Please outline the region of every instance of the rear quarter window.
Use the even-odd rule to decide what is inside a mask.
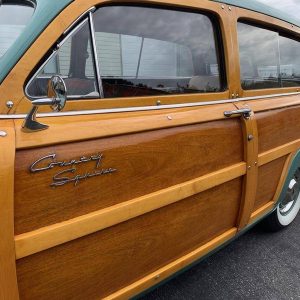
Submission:
[[[294,38],[286,36],[280,32],[259,27],[255,25],[239,22],[238,25],[238,34],[240,58],[241,81],[242,89],[247,90],[257,89],[278,88],[300,86],[300,42]]]

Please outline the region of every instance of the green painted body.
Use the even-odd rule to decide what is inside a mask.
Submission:
[[[48,25],[66,6],[70,4],[74,0],[35,0],[35,10],[33,15],[29,23],[19,37],[12,46],[0,59],[0,83],[2,82],[9,72],[21,58],[27,50],[41,33]]]
[[[0,85],[9,72],[21,58],[29,47],[33,44],[36,39],[52,20],[67,6],[75,0],[35,0],[36,4],[35,11],[31,20],[20,36],[9,50],[0,59]],[[280,11],[268,6],[262,4],[254,0],[210,0],[216,2],[225,3],[229,5],[241,7],[247,9],[265,14],[288,22],[300,27],[300,19],[296,19]]]
[[[273,8],[272,7],[259,2],[260,1],[252,0],[211,0],[213,1],[222,3],[238,7],[243,8],[250,10],[270,16],[288,22],[297,26],[300,27],[300,17],[299,19],[287,14],[283,11]]]

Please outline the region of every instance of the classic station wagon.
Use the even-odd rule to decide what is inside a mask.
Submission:
[[[126,299],[137,295],[218,249],[241,234],[262,219],[273,230],[286,227],[294,220],[300,208],[299,192],[300,142],[300,22],[253,1],[165,0],[138,1],[74,0],[42,0],[30,1],[2,0],[0,7],[0,191],[0,299]]]

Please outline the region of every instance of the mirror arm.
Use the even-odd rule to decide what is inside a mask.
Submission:
[[[50,106],[53,111],[60,111],[64,108],[67,98],[67,91],[65,83],[62,77],[58,75],[54,75],[48,82],[48,98],[37,99],[32,101],[32,107],[30,111],[26,117],[22,125],[22,132],[31,132],[44,130],[50,127],[49,126],[38,122],[36,119],[36,116],[39,106]]]
[[[36,114],[38,110],[39,106],[35,105],[34,104],[32,108],[26,117],[23,123],[22,127],[22,131],[27,132],[32,132],[44,130],[48,128],[50,126],[37,122],[36,119]],[[38,101],[40,100],[36,100],[34,101]]]

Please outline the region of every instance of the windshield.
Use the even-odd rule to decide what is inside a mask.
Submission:
[[[34,10],[34,6],[32,2],[21,0],[23,1],[0,0],[0,59],[4,55],[17,39],[24,29],[33,14]]]

